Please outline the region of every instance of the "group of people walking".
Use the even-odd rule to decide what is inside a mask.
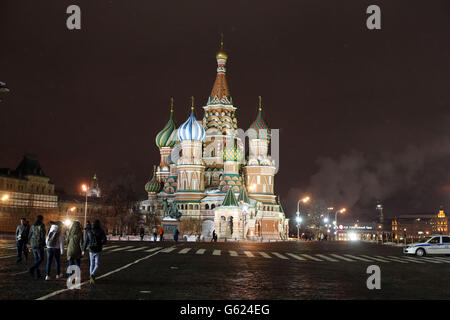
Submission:
[[[95,284],[95,276],[99,266],[100,254],[106,241],[106,235],[100,225],[100,220],[95,220],[92,226],[89,221],[86,225],[84,236],[81,223],[75,220],[68,231],[64,233],[63,225],[60,221],[54,222],[50,222],[50,228],[47,234],[42,215],[38,215],[34,224],[30,228],[25,218],[21,218],[21,223],[16,230],[17,254],[17,262],[22,262],[22,253],[28,259],[28,250],[27,246],[28,242],[34,257],[34,262],[28,272],[36,279],[41,278],[41,273],[39,268],[44,259],[44,254],[46,250],[47,258],[45,273],[45,280],[50,280],[53,261],[55,262],[56,273],[55,278],[58,279],[63,277],[61,270],[61,256],[64,252],[64,245],[67,244],[67,256],[68,266],[76,265],[80,267],[82,257],[88,249],[90,262],[90,283]]]

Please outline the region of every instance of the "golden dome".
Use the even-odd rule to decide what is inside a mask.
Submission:
[[[217,53],[216,55],[216,59],[225,59],[225,61],[228,57],[224,50],[223,49],[222,47]]]
[[[221,34],[221,39],[220,48],[216,55],[216,59],[225,59],[225,61],[228,57],[224,50],[223,45],[223,34]]]

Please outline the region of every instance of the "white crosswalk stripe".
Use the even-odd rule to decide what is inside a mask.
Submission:
[[[356,256],[348,254],[345,254],[346,257],[347,255],[347,257],[362,261],[367,262],[373,262],[373,260],[369,260],[369,259]]]
[[[324,261],[322,260],[307,254],[300,254],[300,256],[301,256],[314,261]]]
[[[281,254],[276,252],[273,252],[271,253],[279,258],[284,259],[290,259],[285,256]]]
[[[147,248],[148,247],[139,247],[137,248],[133,248],[135,249],[126,250],[129,252],[133,252],[143,250]]]
[[[168,253],[169,253],[175,250],[177,248],[173,247],[171,247],[161,250],[161,252]]]
[[[401,257],[401,259],[412,262],[422,264],[426,263],[422,261],[419,261],[416,259],[409,257]],[[394,256],[389,256],[389,257],[393,258],[397,258]]]
[[[421,259],[428,261],[432,263],[438,263],[440,264],[444,262],[434,259],[436,258],[425,257],[421,257]]]
[[[406,264],[410,262],[406,261],[400,259],[396,257],[391,257],[379,256],[375,256],[383,259],[391,260],[389,261],[391,261],[403,263]]]
[[[114,252],[121,251],[135,247],[133,246],[124,246],[126,247],[115,248],[117,249],[110,250],[110,252]]]
[[[185,248],[181,250],[177,253],[181,254],[185,254],[191,250],[191,248]]]
[[[295,254],[289,253],[285,253],[295,259],[302,261],[307,261],[307,259],[301,257]]]
[[[206,250],[207,249],[198,249],[196,252],[196,254],[204,254]]]
[[[110,249],[120,247],[117,245],[114,245],[110,246],[106,246],[102,249],[105,250],[109,250]]]
[[[433,259],[444,262],[445,263],[450,263],[450,259],[449,259],[442,257],[433,257]]]
[[[336,258],[341,259],[345,261],[352,262],[356,261],[355,260],[342,256],[335,254],[329,254],[332,256]]]
[[[328,261],[334,262],[338,262],[339,261],[333,258],[325,256],[327,255],[320,254],[316,254],[317,257],[322,258]]]
[[[230,250],[229,252],[230,256],[238,256],[238,253],[235,251]]]
[[[151,252],[156,251],[162,248],[163,247],[156,247],[152,248],[144,251],[147,252]]]
[[[384,259],[370,256],[364,255],[360,255],[363,257],[364,257],[377,261],[388,263],[392,262],[391,261]]]
[[[261,256],[263,256],[265,258],[273,258],[271,256],[264,252],[259,252]]]
[[[254,257],[253,253],[249,251],[244,251],[244,253],[245,253],[247,257]]]
[[[221,254],[221,250],[214,250],[212,254],[212,255],[216,255],[220,256]]]

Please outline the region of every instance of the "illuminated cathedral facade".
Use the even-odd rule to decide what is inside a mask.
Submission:
[[[217,75],[211,92],[203,109],[203,118],[197,122],[193,97],[189,117],[177,128],[173,115],[173,98],[171,102],[169,119],[164,127],[157,135],[155,140],[161,156],[159,165],[154,166],[153,177],[147,182],[145,189],[149,198],[141,203],[141,207],[156,214],[161,217],[163,226],[169,233],[173,215],[168,215],[169,211],[177,211],[182,214],[180,220],[191,219],[201,224],[201,239],[210,239],[214,229],[219,239],[279,240],[288,238],[288,223],[281,204],[274,192],[274,181],[276,170],[276,165],[270,154],[271,132],[262,116],[262,107],[260,99],[256,118],[244,135],[239,133],[237,121],[237,109],[234,105],[226,79],[226,65],[228,57],[224,50],[223,41],[216,56],[217,62]],[[244,148],[248,138],[248,153]],[[188,231],[179,228],[182,235]]]

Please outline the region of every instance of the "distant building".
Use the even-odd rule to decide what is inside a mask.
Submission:
[[[435,233],[442,233],[446,234],[448,231],[448,221],[442,206],[438,214],[416,214],[400,215],[392,220],[392,231],[394,239],[401,238],[415,238]]]
[[[0,231],[13,232],[20,218],[25,217],[32,221],[38,214],[42,215],[57,211],[58,206],[58,198],[55,194],[55,186],[45,174],[38,161],[36,156],[31,154],[26,154],[23,159],[15,170],[7,168],[0,168]]]
[[[62,193],[58,194],[55,193],[55,187],[50,178],[46,176],[38,160],[36,155],[26,154],[23,159],[15,170],[7,168],[0,168],[0,232],[14,232],[22,217],[28,219],[32,225],[37,215],[44,215],[44,221],[47,225],[51,221],[77,220],[83,223],[84,220],[86,199],[84,195],[67,195]],[[100,197],[101,194],[96,175],[95,174],[90,184],[87,207],[87,219],[92,221],[96,219],[101,220],[105,227],[110,226],[110,230],[114,227],[115,219],[109,217],[113,216],[113,206],[105,204]]]

